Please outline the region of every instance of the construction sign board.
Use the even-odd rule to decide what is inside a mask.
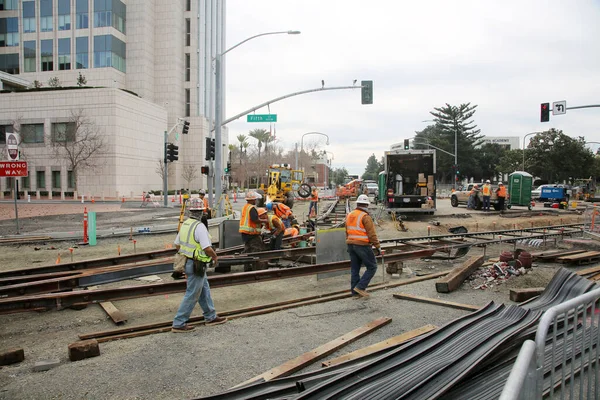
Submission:
[[[24,177],[28,176],[28,163],[23,161],[0,161],[0,177]]]

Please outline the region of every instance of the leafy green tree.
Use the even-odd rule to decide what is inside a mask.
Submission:
[[[522,161],[523,151],[520,149],[514,149],[505,151],[500,158],[497,167],[497,172],[500,174],[509,174],[513,172],[522,170]]]
[[[560,182],[590,176],[593,168],[594,155],[586,146],[584,137],[572,138],[566,135],[560,130],[552,128],[548,131],[536,134],[529,143],[525,153],[525,169],[532,174],[550,182]]]
[[[345,179],[348,175],[348,171],[343,167],[339,168],[335,168],[331,170],[331,179],[335,184],[337,186],[343,185]]]
[[[258,158],[260,162],[261,149],[263,144],[264,143],[268,143],[270,137],[270,133],[264,129],[254,129],[249,132],[249,136],[257,140],[258,154]]]
[[[453,154],[457,151],[458,164],[461,175],[471,176],[475,175],[478,171],[479,166],[474,162],[476,159],[475,153],[478,151],[474,148],[481,143],[482,136],[473,119],[477,106],[470,103],[465,103],[458,106],[453,106],[447,103],[445,106],[435,108],[430,113],[434,118],[435,126],[430,128],[430,132],[425,135],[431,135],[431,144],[447,151]],[[438,151],[437,158],[437,169],[442,172],[438,174],[442,181],[445,181],[448,177],[452,178],[452,166],[454,163],[454,157]],[[455,150],[455,137],[457,145]]]
[[[496,143],[486,143],[480,147],[475,155],[476,163],[479,167],[477,171],[471,175],[476,181],[481,181],[485,179],[491,179],[500,173],[499,167],[500,161],[507,150],[506,148]]]
[[[239,160],[241,166],[242,164],[242,154],[245,154],[247,150],[246,150],[249,145],[246,135],[241,134],[237,136],[237,139],[239,143],[240,158]]]
[[[374,154],[373,154],[368,158],[367,163],[367,165],[361,179],[366,180],[375,180],[376,182],[379,172],[382,170],[380,164]]]

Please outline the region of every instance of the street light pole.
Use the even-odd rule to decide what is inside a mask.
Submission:
[[[527,134],[526,134],[523,139],[523,154],[522,167],[522,171],[525,172],[525,141],[526,137],[532,135],[540,133],[543,133],[541,132],[532,132]]]
[[[218,217],[222,216],[222,178],[223,174],[222,153],[222,122],[223,118],[222,113],[222,75],[221,66],[222,56],[246,42],[255,38],[262,36],[280,34],[300,34],[300,31],[291,30],[285,31],[270,32],[258,34],[248,38],[240,42],[221,53],[215,55],[215,165],[214,169],[215,183],[215,195],[217,199],[217,206],[216,208]]]
[[[303,150],[303,140],[304,136],[311,134],[321,135],[326,137],[327,138],[326,145],[329,145],[329,139],[328,135],[320,132],[310,132],[303,134],[301,138],[301,149],[300,154],[302,154]],[[298,166],[296,161],[296,169],[298,169]]]

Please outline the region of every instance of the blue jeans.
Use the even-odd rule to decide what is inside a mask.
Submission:
[[[202,309],[205,321],[212,321],[217,316],[211,296],[210,289],[206,273],[201,277],[194,275],[193,260],[187,258],[185,266],[185,272],[187,276],[187,285],[186,292],[175,317],[173,323],[173,327],[181,327],[185,326],[197,302]]]
[[[483,204],[482,209],[488,211],[490,210],[490,196],[483,196]]]
[[[356,287],[362,290],[366,290],[366,289],[377,270],[377,264],[375,256],[370,245],[359,245],[347,244],[347,250],[350,256],[351,264],[351,291],[354,296],[353,289]],[[360,277],[360,272],[361,264],[365,264],[366,270],[362,277]]]
[[[315,201],[310,201],[309,205],[308,216],[312,215],[311,214],[312,209],[314,208],[315,212],[315,215],[319,214],[318,213],[317,208],[317,204],[319,204]]]

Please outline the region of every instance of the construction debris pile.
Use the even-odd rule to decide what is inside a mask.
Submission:
[[[497,262],[487,267],[481,267],[468,278],[473,289],[480,289],[482,290],[489,289],[501,284],[514,276],[518,276],[526,274],[529,271],[520,266],[518,259],[517,261],[505,262]]]

